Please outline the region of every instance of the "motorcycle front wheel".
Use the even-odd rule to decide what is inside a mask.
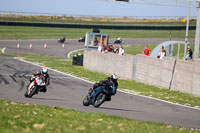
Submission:
[[[33,86],[30,91],[30,93],[27,87],[27,90],[24,95],[25,97],[30,98],[36,93],[37,89],[37,87],[35,86]]]
[[[89,97],[87,95],[83,100],[83,105],[85,106],[89,106],[90,104]]]
[[[94,107],[98,108],[96,107],[98,107],[103,103],[104,103],[105,100],[106,102],[107,95],[105,93],[101,93],[98,95],[97,96],[94,103]]]

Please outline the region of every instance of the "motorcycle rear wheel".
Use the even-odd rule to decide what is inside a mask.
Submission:
[[[87,95],[83,100],[83,105],[85,106],[89,106],[90,104],[89,97]]]
[[[100,106],[100,105],[106,101],[107,95],[105,93],[101,93],[98,95],[97,96],[94,103],[94,107],[96,107],[96,108]]]

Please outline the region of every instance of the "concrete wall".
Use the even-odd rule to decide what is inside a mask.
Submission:
[[[112,53],[102,53],[95,51],[85,51],[84,54],[84,60],[83,64],[84,68],[97,72],[99,72],[104,73],[109,75],[113,74],[117,74],[120,78],[128,79],[132,79],[132,72],[133,62],[134,56],[130,55],[119,55]]]
[[[196,61],[191,61],[177,60],[175,68],[174,75],[172,82],[172,85],[170,89],[173,90],[179,91],[192,94],[199,96],[200,96],[200,61],[194,60]]]
[[[172,74],[174,66],[175,60],[176,59],[166,57],[162,59],[160,59],[153,57],[142,55],[137,55],[137,60],[136,73],[136,77],[135,79],[136,81],[151,85],[165,88],[169,89],[171,80],[172,78]]]
[[[108,74],[110,75],[114,73],[118,75],[120,78],[133,80],[133,76],[136,81],[155,86],[173,90],[180,91],[185,93],[189,93],[200,97],[200,61],[190,61],[178,60],[174,58],[166,57],[160,59],[153,57],[142,55],[137,55],[136,57],[131,55],[125,55],[121,56],[116,54],[110,53],[100,53],[96,51],[85,51],[84,56],[84,62],[83,64],[84,68],[88,69],[92,71]]]

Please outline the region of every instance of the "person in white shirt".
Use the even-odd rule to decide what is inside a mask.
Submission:
[[[124,55],[124,50],[122,46],[123,45],[119,45],[119,53],[117,54],[122,55]]]
[[[98,46],[98,51],[101,52],[102,52],[102,45],[100,43]]]
[[[157,58],[158,58],[162,59],[165,55],[166,57],[166,51],[164,50],[164,46],[162,46],[159,53],[158,52]]]
[[[104,52],[105,50],[105,45],[103,44],[99,44],[98,49],[99,52]]]

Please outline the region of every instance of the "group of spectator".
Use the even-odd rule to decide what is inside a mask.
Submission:
[[[166,57],[166,52],[164,48],[164,46],[162,46],[158,54],[157,53],[157,58],[158,58],[162,59],[165,55]],[[150,48],[149,50],[148,46],[145,46],[145,47],[142,52],[144,53],[142,54],[149,56],[150,52]]]
[[[120,44],[119,43],[118,48],[115,44],[111,45],[108,45],[107,47],[103,44],[99,44],[98,49],[99,52],[107,52],[105,53],[110,52],[115,53],[120,55],[124,55],[124,50],[122,45]],[[159,52],[156,57],[160,59],[162,59],[165,55],[166,57],[166,49],[165,51],[164,46],[162,46]],[[184,59],[187,60],[193,59],[192,58],[193,53],[190,47],[187,48],[188,52]],[[149,56],[150,52],[151,52],[149,48],[147,47],[149,46],[144,46],[146,47],[142,50],[143,54]]]
[[[118,47],[114,44],[112,45],[108,45],[107,47],[103,44],[102,44],[98,46],[98,51],[101,52],[107,52],[105,53],[110,52],[115,53],[120,55],[124,55],[124,50],[122,45],[120,44],[119,43]]]
[[[157,53],[157,58],[158,58],[162,59],[165,55],[166,57],[166,52],[164,48],[164,46],[162,46],[158,54]],[[188,52],[186,56],[185,55],[185,60],[189,60],[193,58],[192,57],[193,53],[190,47],[187,48]],[[149,50],[148,46],[145,46],[145,47],[142,52],[144,53],[142,54],[149,56],[150,52],[150,48]]]

